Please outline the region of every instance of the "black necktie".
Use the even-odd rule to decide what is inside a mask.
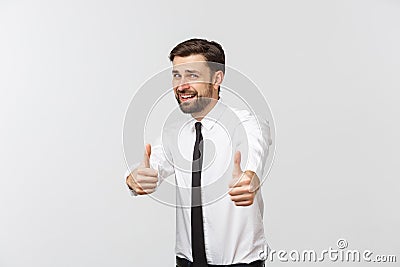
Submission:
[[[195,123],[196,133],[196,139],[193,153],[192,174],[192,197],[191,216],[192,238],[192,252],[194,262],[193,266],[207,266],[204,242],[203,216],[202,212],[201,185],[201,175],[203,156],[203,138],[201,132],[201,125],[200,121]]]

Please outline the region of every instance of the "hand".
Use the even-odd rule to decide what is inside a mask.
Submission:
[[[233,178],[229,185],[230,189],[229,193],[233,202],[234,202],[236,206],[249,206],[253,204],[256,192],[259,186],[259,181],[258,177],[255,173],[251,171],[247,171],[243,172],[240,166],[241,159],[241,155],[240,151],[236,151],[234,158],[234,166],[232,176]]]
[[[153,193],[156,188],[158,180],[158,174],[157,170],[151,169],[150,166],[151,144],[147,144],[145,148],[144,157],[143,161],[136,169],[132,171],[130,175],[126,178],[126,182],[130,189],[134,190],[137,194],[141,195]]]

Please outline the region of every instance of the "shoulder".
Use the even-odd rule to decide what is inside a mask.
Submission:
[[[269,122],[267,118],[263,116],[260,116],[249,110],[243,109],[234,108],[230,108],[230,109],[236,118],[237,122],[236,129],[239,125],[240,129],[242,126],[247,133],[251,136],[256,136],[260,137],[267,138],[267,142],[270,146],[272,143],[270,128]]]
[[[231,112],[239,123],[255,123],[259,124],[260,123],[264,123],[265,120],[256,115],[255,113],[251,111],[246,109],[242,109],[231,107],[230,108]]]

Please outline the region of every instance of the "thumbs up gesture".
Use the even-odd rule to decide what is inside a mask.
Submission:
[[[241,155],[240,151],[236,151],[234,158],[234,166],[232,175],[232,179],[229,185],[230,190],[229,192],[231,199],[235,204],[237,206],[249,206],[253,204],[256,192],[258,188],[259,184],[259,178],[255,173],[251,171],[247,171],[243,172],[240,165],[241,161]]]
[[[151,168],[150,167],[151,144],[146,144],[143,160],[137,168],[131,172],[131,174],[127,177],[126,182],[130,189],[134,190],[138,194],[140,195],[153,193],[156,188],[158,180],[158,171]]]

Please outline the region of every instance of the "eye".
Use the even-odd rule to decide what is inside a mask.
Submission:
[[[191,74],[190,77],[193,78],[198,78],[200,76],[196,74]]]
[[[182,76],[179,74],[175,73],[174,75],[173,73],[173,78],[179,78]]]

